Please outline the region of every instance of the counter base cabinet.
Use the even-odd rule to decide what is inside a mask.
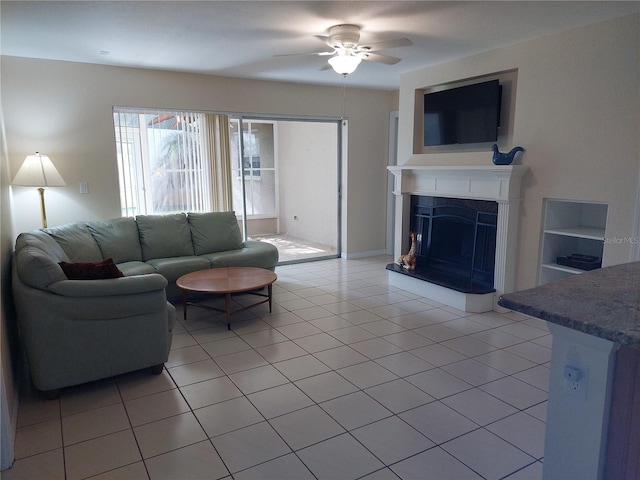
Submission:
[[[611,341],[553,323],[547,323],[553,338],[543,469],[543,480],[602,480],[606,462],[607,434],[612,393],[612,382],[618,345]],[[578,366],[585,378],[586,387],[582,394],[577,393],[567,386],[564,373],[567,365]]]
[[[609,421],[609,429],[604,478],[608,480],[632,480],[640,478],[640,350],[622,347],[617,353],[611,404],[611,413]]]
[[[579,274],[586,270],[580,269],[558,264],[557,257],[579,254],[602,258],[604,243],[608,204],[592,202],[568,200],[545,199],[543,226],[541,245],[539,276],[539,286],[573,274]]]

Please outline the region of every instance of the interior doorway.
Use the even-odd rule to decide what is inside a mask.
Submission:
[[[282,264],[336,257],[340,255],[340,209],[341,133],[339,120],[309,120],[239,116],[232,118],[231,129],[233,196],[233,207],[239,217],[245,237],[272,243],[278,248]]]

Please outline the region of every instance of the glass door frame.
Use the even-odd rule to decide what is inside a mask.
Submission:
[[[337,194],[336,203],[336,231],[337,235],[336,242],[336,254],[315,257],[296,260],[279,262],[279,265],[301,263],[341,257],[342,235],[342,179],[343,157],[346,151],[346,145],[343,145],[348,124],[346,118],[334,117],[316,117],[283,115],[239,114],[228,113],[230,120],[237,120],[239,125],[239,131],[242,132],[244,128],[243,122],[248,120],[271,121],[275,123],[277,128],[277,122],[286,122],[333,123],[336,127],[336,190]],[[241,221],[241,228],[244,241],[248,240],[247,227],[247,215],[245,182],[241,182],[243,202]],[[243,141],[240,142],[240,155],[244,158],[244,142],[243,136],[239,136]],[[278,167],[276,167],[276,189],[280,188],[278,177]],[[244,166],[241,160],[241,174],[244,179]]]

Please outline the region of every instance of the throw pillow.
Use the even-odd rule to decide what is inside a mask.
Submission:
[[[79,262],[75,263],[59,262],[59,264],[66,276],[70,280],[85,280],[106,279],[123,277],[124,275],[117,267],[111,258],[98,262]]]

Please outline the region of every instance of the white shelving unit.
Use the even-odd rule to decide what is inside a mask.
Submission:
[[[542,285],[569,275],[583,273],[583,270],[557,264],[556,257],[574,254],[580,254],[596,256],[602,258],[603,252],[608,207],[606,203],[569,200],[545,199],[539,275],[539,284]]]

